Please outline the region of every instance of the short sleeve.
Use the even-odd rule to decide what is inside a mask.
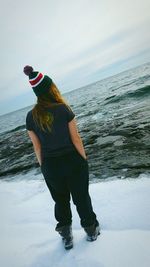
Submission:
[[[74,120],[72,119],[76,116],[75,115],[71,108],[69,109],[70,108],[65,105],[65,109],[67,118],[68,123],[69,122],[72,120]]]
[[[33,128],[31,116],[31,112],[28,112],[26,118],[26,129],[29,130],[33,130]]]

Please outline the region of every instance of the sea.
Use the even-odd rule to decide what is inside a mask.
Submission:
[[[137,178],[140,174],[150,174],[150,62],[134,68],[133,68],[96,82],[63,94],[64,97],[70,105],[76,116],[77,125],[85,147],[88,158],[90,175],[90,179],[106,179],[113,177],[124,179],[130,177]],[[34,154],[30,145],[30,153],[28,153],[29,143],[25,128],[25,120],[27,112],[32,108],[32,105],[10,113],[0,116],[0,142],[1,148],[0,161],[2,168],[0,173],[0,177],[4,178],[9,176],[10,178],[15,175],[33,170],[38,168]]]

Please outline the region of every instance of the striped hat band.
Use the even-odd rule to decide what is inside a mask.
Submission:
[[[31,79],[29,79],[29,81],[32,87],[35,87],[41,83],[44,78],[44,75],[43,74],[39,72],[36,77],[35,77]]]

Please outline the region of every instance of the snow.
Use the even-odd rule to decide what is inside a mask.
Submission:
[[[86,242],[84,230],[80,227],[80,221],[75,207],[71,201],[73,219],[74,249],[67,251],[64,249],[59,235],[55,230],[56,222],[53,213],[54,203],[52,200],[47,187],[40,174],[36,176],[32,174],[19,175],[19,179],[15,179],[11,182],[5,181],[0,181],[0,208],[1,212],[0,227],[0,266],[11,267],[108,267],[150,267],[150,180],[148,175],[142,175],[137,179],[127,179],[121,180],[115,179],[92,184],[91,183],[89,188],[93,206],[101,225],[101,234],[95,242]],[[34,180],[29,180],[29,176],[34,176]]]

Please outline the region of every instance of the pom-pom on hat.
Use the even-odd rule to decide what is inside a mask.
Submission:
[[[52,83],[52,79],[48,76],[47,75],[43,75],[43,74],[37,71],[34,71],[32,67],[28,65],[24,67],[24,70],[23,70],[26,75],[29,76],[29,82],[31,85],[33,90],[37,97],[38,96],[39,96],[49,91],[50,87]]]

